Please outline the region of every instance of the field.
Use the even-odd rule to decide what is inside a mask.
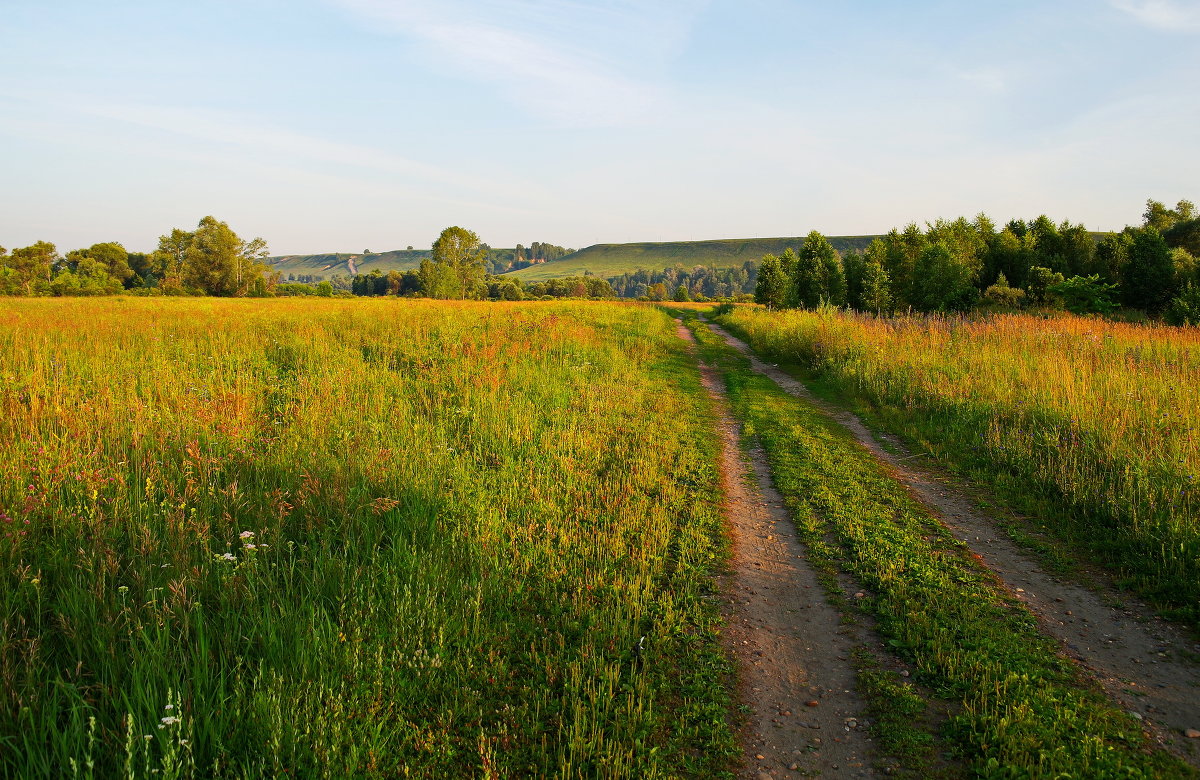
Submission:
[[[1072,583],[1074,561],[1098,565],[1185,626],[1200,625],[1196,419],[1200,419],[1200,363],[1195,332],[1070,318],[880,319],[837,312],[603,302],[443,302],[411,299],[277,300],[113,298],[0,300],[0,778],[512,777],[609,778],[842,776],[838,755],[904,777],[1195,777],[1200,755],[1187,732],[1199,720],[1194,638]],[[1017,563],[1041,576],[1040,601],[939,503],[918,491],[904,462],[930,454],[984,495],[1037,518],[1009,529],[1041,552]],[[793,613],[831,610],[830,628],[782,637],[843,673],[836,705],[821,671],[730,639],[785,587],[764,566],[757,593],[738,588],[748,565],[733,545],[774,545],[779,522],[796,530],[786,564],[816,583],[774,603],[783,631],[799,631]],[[771,482],[778,519],[734,526],[728,483],[746,477],[733,462]],[[847,405],[919,449],[883,455],[848,423]],[[748,667],[778,674],[786,701],[752,701],[744,687]],[[1123,645],[1093,640],[1114,611]],[[761,755],[786,718],[796,742]],[[746,338],[771,367],[700,315]]]
[[[601,244],[588,247],[554,261],[528,267],[510,274],[527,282],[582,275],[587,272],[604,279],[641,269],[660,270],[672,267],[678,263],[690,269],[695,266],[710,266],[718,268],[736,268],[748,261],[759,262],[765,253],[780,254],[787,248],[799,249],[805,239],[801,238],[761,238],[657,243]],[[875,236],[843,236],[828,239],[841,252],[864,249]]]
[[[636,306],[445,304],[405,301],[102,300],[98,301],[11,300],[0,304],[0,777],[300,777],[712,776],[732,761],[726,660],[717,645],[712,570],[724,556],[707,406],[666,315]]]

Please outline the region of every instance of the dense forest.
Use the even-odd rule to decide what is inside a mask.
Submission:
[[[1152,199],[1147,205],[1141,225],[1099,236],[1067,221],[1057,225],[1044,215],[1030,222],[1014,220],[1000,228],[984,215],[928,224],[924,231],[913,223],[877,239],[863,252],[840,256],[820,233],[812,232],[798,250],[763,258],[756,280],[755,300],[773,308],[814,308],[824,304],[880,313],[908,310],[920,312],[965,312],[981,306],[1007,308],[1028,306],[1065,308],[1077,314],[1108,314],[1122,307],[1175,324],[1200,324],[1200,219],[1192,202],[1180,201],[1173,210]]]

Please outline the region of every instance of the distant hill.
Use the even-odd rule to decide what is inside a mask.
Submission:
[[[289,275],[297,277],[319,277],[328,278],[335,275],[350,276],[370,273],[377,270],[385,274],[393,270],[404,271],[418,268],[422,260],[429,259],[432,253],[430,249],[418,250],[414,249],[362,254],[332,253],[323,254],[275,256],[267,258],[265,262],[286,280]],[[487,247],[489,273],[500,273],[516,264],[523,265],[548,262],[544,257],[558,257],[570,251],[564,248],[534,241],[530,248],[521,247],[521,260],[517,259],[517,248],[505,248]]]
[[[759,261],[764,254],[779,254],[789,247],[799,250],[804,237],[764,238],[593,245],[557,259],[505,274],[529,281],[584,275],[585,271],[605,279],[641,269],[662,270],[679,263],[689,269],[697,265],[721,268],[739,267],[748,260]],[[828,239],[841,252],[865,249],[876,236],[842,236]]]
[[[422,260],[431,257],[431,249],[419,250],[395,250],[381,253],[361,254],[332,253],[328,254],[276,256],[267,258],[265,262],[274,270],[278,271],[286,281],[289,274],[297,276],[320,276],[326,278],[336,275],[349,276],[370,272],[377,269],[384,273],[393,270],[402,271],[417,268]]]

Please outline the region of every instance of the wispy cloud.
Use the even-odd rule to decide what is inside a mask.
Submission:
[[[198,154],[197,143],[228,153],[236,150],[260,162],[310,169],[327,164],[335,170],[390,174],[398,178],[392,185],[419,188],[437,187],[493,195],[503,194],[504,190],[493,182],[435,165],[410,159],[384,149],[332,140],[273,125],[243,114],[218,109],[132,103],[101,102],[83,95],[61,94],[53,98],[11,90],[0,90],[0,97],[16,101],[36,116],[46,112],[94,118],[160,132],[162,136],[189,139],[187,149]]]
[[[1200,32],[1200,3],[1195,0],[1110,0],[1112,6],[1133,16],[1138,22],[1152,28],[1175,32]]]
[[[546,118],[568,125],[616,125],[638,120],[666,98],[661,72],[686,40],[690,25],[707,0],[659,0],[650,3],[631,0],[491,0],[482,3],[459,0],[333,0],[336,4],[397,34],[417,41],[435,66],[496,87],[507,99]]]

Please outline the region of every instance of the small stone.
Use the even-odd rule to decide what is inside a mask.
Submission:
[[[1184,736],[1190,739],[1195,739],[1200,738],[1200,730],[1189,728],[1184,731]]]
[[[813,744],[819,745],[822,744],[822,739],[816,737],[811,740]]]
[[[1131,713],[1130,713],[1134,718],[1140,721],[1144,719],[1142,714],[1135,712]]]
[[[860,599],[864,598],[866,595],[865,593],[860,591],[861,592],[856,592],[854,595],[855,598]]]
[[[757,780],[773,780],[772,776],[768,772],[764,771],[760,771],[757,775]]]
[[[903,670],[900,672],[900,676],[905,677],[907,677],[906,678],[910,676],[910,672],[907,670]]]
[[[765,756],[761,754],[756,754],[755,758],[759,760],[764,760]]]
[[[1073,616],[1073,611],[1069,610],[1068,610],[1064,613],[1068,616]]]
[[[819,701],[815,700],[810,700],[804,703],[808,707],[815,707],[819,706]]]
[[[799,769],[799,764],[797,763],[792,763],[789,767],[790,772],[791,771],[798,771]]]

